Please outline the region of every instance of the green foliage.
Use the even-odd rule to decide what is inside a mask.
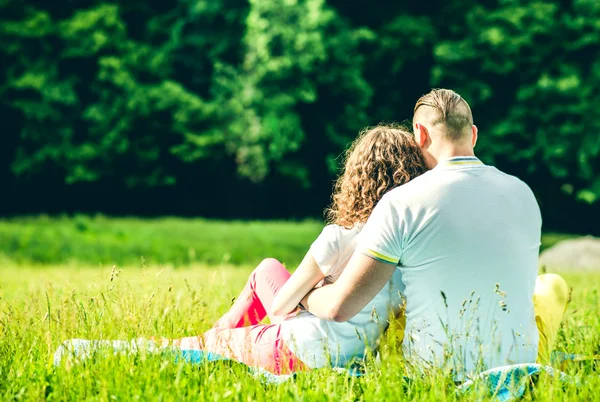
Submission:
[[[361,378],[349,377],[331,370],[319,370],[298,374],[295,379],[279,385],[264,385],[238,365],[219,362],[198,367],[175,362],[158,355],[96,357],[84,364],[54,368],[51,363],[52,354],[63,341],[73,338],[88,339],[131,339],[149,336],[175,338],[197,335],[210,328],[217,318],[227,310],[246,280],[250,270],[225,266],[209,267],[199,265],[177,270],[162,267],[128,268],[114,271],[107,267],[49,267],[42,269],[6,264],[0,266],[0,400],[37,400],[60,401],[103,400],[195,401],[202,400],[262,401],[293,400],[344,401],[472,401],[489,400],[476,392],[459,396],[451,377],[436,372],[406,381],[403,359],[395,346],[397,339],[390,333],[381,350],[381,363],[367,362],[370,374]],[[600,328],[598,291],[599,275],[565,275],[574,292],[558,340],[557,349],[589,356],[598,352]],[[574,365],[565,370],[581,379],[578,384],[564,384],[542,376],[535,389],[535,401],[574,400],[597,400],[600,378],[588,365]]]
[[[351,110],[331,117],[329,125],[338,124],[354,111],[360,112],[368,100],[368,85],[361,81],[359,58],[347,55],[357,53],[357,45],[365,35],[337,21],[335,12],[319,0],[280,2],[239,2],[236,7],[221,1],[209,2],[199,0],[174,3],[165,10],[130,2],[127,6],[105,3],[79,9],[61,18],[51,16],[53,11],[31,6],[0,23],[0,38],[9,69],[0,88],[0,94],[8,107],[22,113],[24,118],[19,147],[13,170],[18,175],[40,172],[48,165],[60,167],[68,183],[83,181],[94,182],[105,178],[123,180],[131,186],[173,184],[177,178],[169,169],[173,157],[187,163],[224,154],[233,156],[242,175],[257,181],[265,179],[273,162],[279,170],[301,179],[308,174],[300,165],[286,162],[284,156],[299,149],[304,137],[300,114],[295,109],[299,104],[316,102],[320,69],[340,58],[345,59],[349,75],[357,80],[362,101]],[[0,10],[18,9],[17,1],[8,1],[0,5]],[[341,129],[353,133],[360,127],[355,123],[349,126],[341,124]],[[42,53],[32,51],[32,39],[43,49]],[[138,33],[128,28],[133,19],[137,20]],[[353,81],[343,85],[353,92]]]
[[[181,0],[173,2],[111,2],[96,0],[64,3],[5,0],[0,3],[0,115],[18,131],[15,153],[8,153],[15,176],[61,177],[68,183],[122,182],[129,186],[174,185],[189,169],[213,162],[227,171],[234,163],[239,174],[255,182],[286,176],[306,187],[329,180],[338,166],[336,158],[361,127],[384,121],[408,119],[416,97],[436,86],[456,88],[472,105],[481,134],[477,152],[485,160],[523,178],[550,204],[565,196],[592,204],[600,197],[600,144],[596,134],[600,128],[595,112],[600,106],[600,23],[600,5],[596,0],[542,1],[517,0],[429,2],[426,7],[418,2],[387,2],[374,7],[333,0]]]
[[[369,98],[369,88],[360,75],[361,59],[352,55],[357,53],[359,43],[371,37],[368,31],[352,29],[338,19],[336,13],[325,5],[323,0],[285,1],[251,1],[246,22],[246,30],[243,41],[244,59],[237,65],[215,64],[215,102],[217,106],[217,132],[211,131],[189,135],[187,140],[201,146],[223,141],[229,154],[234,155],[240,174],[256,181],[264,179],[268,175],[271,165],[275,164],[278,171],[299,179],[301,184],[308,185],[306,168],[285,157],[301,148],[305,135],[299,106],[318,102],[320,83],[344,96],[354,96],[362,99],[353,107],[328,116],[322,129],[334,136],[336,128],[345,134],[344,146],[360,126],[351,116],[363,112]],[[347,75],[350,80],[335,91],[339,78],[322,74],[324,69],[334,67],[335,73]]]
[[[121,178],[131,185],[143,184],[152,185],[173,183],[175,179],[161,162],[167,157],[170,149],[205,119],[210,118],[210,108],[200,98],[169,78],[169,61],[168,42],[158,46],[131,38],[121,15],[122,10],[116,4],[102,4],[85,9],[79,9],[66,18],[55,19],[45,10],[26,7],[22,21],[1,22],[0,27],[10,60],[6,83],[0,94],[9,105],[22,113],[25,117],[20,144],[13,168],[17,174],[31,173],[55,165],[61,168],[68,183],[83,181],[93,182],[105,178]],[[162,16],[146,15],[148,27],[143,34],[152,37]],[[32,35],[43,50],[41,54],[31,50]],[[10,7],[14,2],[8,2],[3,7]]]
[[[481,142],[481,152],[485,157],[503,164],[518,167],[520,174],[540,190],[551,186],[555,192],[563,191],[591,204],[600,196],[600,179],[598,175],[600,155],[600,143],[596,134],[600,128],[595,112],[600,105],[600,62],[597,57],[587,57],[600,52],[600,2],[585,0],[575,0],[565,7],[565,2],[553,1],[537,2],[514,0],[505,0],[490,6],[476,5],[466,10],[465,25],[453,25],[453,31],[435,46],[436,66],[433,71],[433,85],[455,86],[473,104],[477,121],[484,129]]]

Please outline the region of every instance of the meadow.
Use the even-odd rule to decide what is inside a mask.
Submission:
[[[101,218],[29,218],[0,222],[0,353],[0,400],[85,400],[96,401],[155,400],[159,401],[206,400],[258,401],[265,400],[333,400],[337,401],[374,400],[480,400],[483,394],[458,395],[451,378],[440,373],[407,380],[394,335],[390,334],[381,346],[381,362],[367,361],[369,375],[356,379],[327,369],[298,374],[295,379],[279,385],[264,384],[240,365],[224,362],[195,366],[154,355],[116,356],[95,359],[69,368],[52,366],[52,355],[61,342],[71,338],[94,339],[129,339],[157,336],[172,338],[195,335],[207,330],[228,307],[244,284],[252,268],[261,258],[287,252],[288,266],[293,268],[321,227],[318,222],[231,223],[169,219],[146,222],[134,219],[115,220]],[[574,292],[556,346],[558,350],[586,355],[600,354],[600,274],[563,273]],[[590,364],[571,364],[564,369],[579,382],[566,384],[543,376],[535,389],[535,400],[597,400],[600,396],[600,377]],[[28,247],[8,249],[6,239],[16,240],[30,232],[29,242],[60,244],[73,234],[72,249],[49,252],[47,261],[38,260]],[[133,239],[136,233],[143,234],[145,239],[164,237],[147,257],[138,253],[143,241]],[[220,246],[219,253],[233,250],[229,259],[202,261],[197,255]],[[169,262],[167,251],[155,251],[176,243],[181,244],[177,250],[187,255]],[[125,246],[110,242],[120,225]],[[189,262],[189,249],[200,238],[205,243],[195,245],[196,260]],[[94,234],[97,246],[93,251],[78,248],[93,244],[90,233]],[[54,223],[62,235],[54,234],[45,219]],[[77,229],[77,219],[84,219],[88,229]],[[545,247],[561,235],[545,236]],[[116,247],[112,254],[102,254],[107,244]],[[109,256],[99,261],[93,253]],[[47,236],[36,239],[34,234],[45,232]],[[210,241],[212,231],[216,239]]]
[[[182,266],[197,263],[210,264],[256,264],[268,256],[274,256],[292,266],[300,262],[308,247],[320,232],[324,224],[315,220],[295,221],[224,221],[200,219],[186,219],[170,217],[151,219],[129,218],[110,218],[100,215],[90,217],[85,215],[50,217],[44,215],[0,220],[0,254],[16,262],[42,265],[75,262],[90,265],[117,265],[143,266],[148,264]]]
[[[275,257],[292,267],[299,264],[311,243],[321,231],[323,223],[316,220],[290,221],[224,221],[201,219],[186,219],[171,217],[144,219],[131,217],[121,218],[109,218],[102,215],[91,216],[81,215],[52,217],[41,215],[0,220],[0,256],[22,264],[39,265],[76,263],[103,266],[115,264],[122,266],[168,265],[178,267],[196,263],[208,264],[255,265],[266,257]],[[542,250],[572,235],[546,233],[542,240]]]

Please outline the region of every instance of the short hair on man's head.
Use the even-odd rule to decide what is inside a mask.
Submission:
[[[414,121],[419,110],[419,115],[429,120],[429,123],[433,126],[442,125],[441,130],[447,138],[453,141],[458,141],[470,138],[471,128],[473,124],[473,119],[471,110],[467,102],[456,92],[448,89],[434,89],[427,94],[420,97],[415,106],[414,111]]]

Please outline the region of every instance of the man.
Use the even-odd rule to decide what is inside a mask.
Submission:
[[[436,89],[419,99],[414,109],[413,130],[431,171],[386,194],[376,207],[362,231],[358,248],[342,275],[334,284],[314,290],[305,297],[302,303],[311,313],[322,318],[338,321],[348,320],[370,301],[398,268],[401,272],[406,289],[406,325],[403,346],[405,357],[412,361],[450,368],[457,374],[514,363],[536,362],[538,339],[532,298],[536,280],[541,231],[541,218],[538,205],[529,187],[521,181],[479,161],[473,154],[478,132],[468,103],[452,90]]]

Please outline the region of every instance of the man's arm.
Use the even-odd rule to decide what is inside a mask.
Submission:
[[[359,252],[355,252],[348,264],[337,281],[330,285],[315,289],[307,294],[302,300],[303,306],[311,313],[320,318],[332,321],[343,322],[352,318],[373,299],[393,275],[396,265],[376,260]]]

